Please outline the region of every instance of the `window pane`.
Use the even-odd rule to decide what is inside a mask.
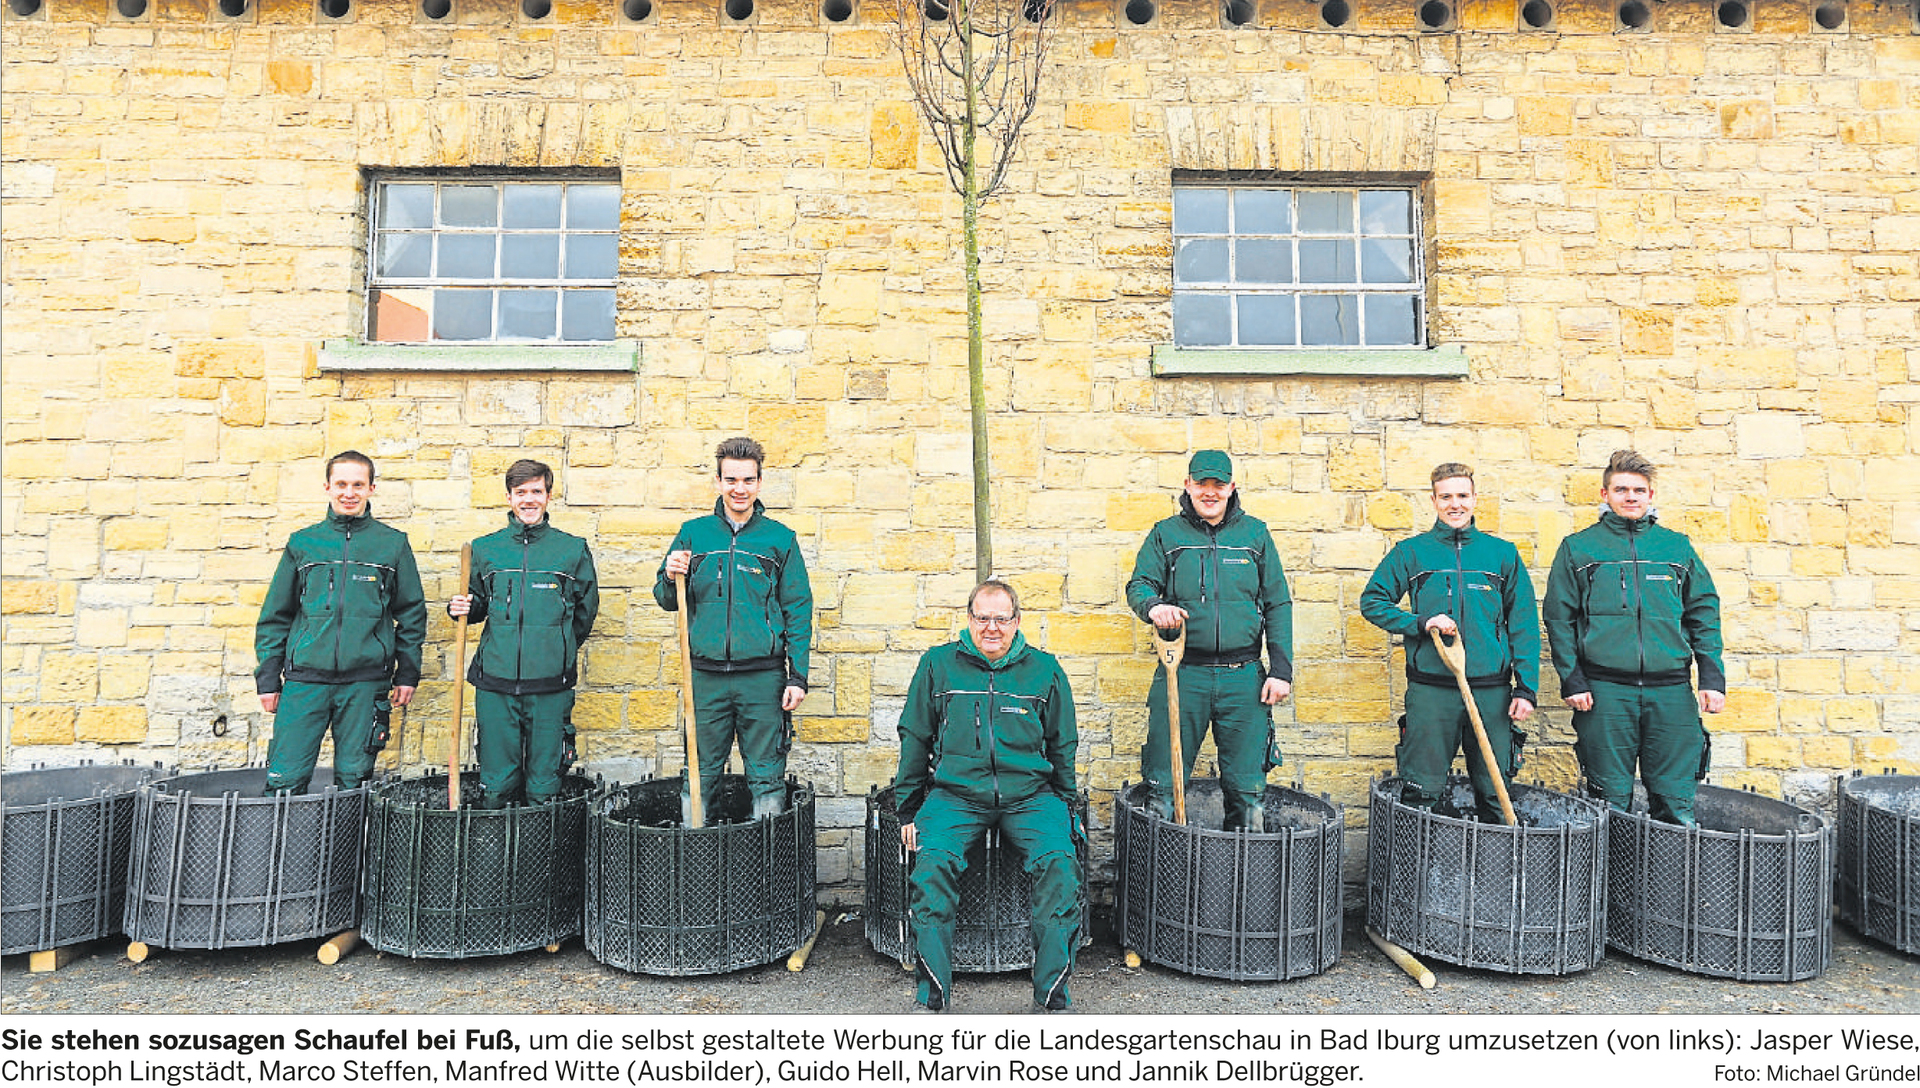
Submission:
[[[433,338],[441,340],[465,340],[490,338],[492,332],[492,306],[493,292],[486,290],[455,290],[442,289],[433,291]]]
[[[1245,346],[1295,346],[1294,295],[1241,295],[1236,298],[1238,317],[1238,342]]]
[[[611,184],[574,184],[567,187],[567,228],[574,230],[617,230],[619,225],[620,186]]]
[[[1411,296],[1389,295],[1375,295],[1365,298],[1365,314],[1366,342],[1371,345],[1418,345],[1416,299]]]
[[[512,235],[501,236],[501,275],[503,279],[534,280],[550,280],[559,278],[559,234]]]
[[[1228,192],[1223,189],[1196,188],[1192,189],[1176,189],[1174,196],[1174,233],[1179,234],[1225,234],[1228,228],[1227,205]]]
[[[615,292],[611,290],[580,290],[565,292],[563,296],[561,339],[568,341],[608,341],[615,338]]]
[[[1410,234],[1412,230],[1411,211],[1411,193],[1407,191],[1364,191],[1360,196],[1361,234]]]
[[[1290,190],[1240,189],[1234,193],[1234,229],[1237,234],[1279,234],[1292,233]]]
[[[500,338],[516,338],[550,340],[554,338],[559,291],[550,290],[504,290],[500,292]]]
[[[1176,344],[1195,346],[1218,346],[1230,343],[1229,298],[1223,295],[1205,295],[1188,293],[1174,296],[1173,313]]]
[[[617,235],[570,235],[566,244],[566,278],[572,280],[613,280],[617,277],[618,241]]]
[[[1202,282],[1220,283],[1228,280],[1228,241],[1223,238],[1187,239],[1177,240],[1175,260],[1175,283]]]
[[[435,274],[444,279],[488,280],[494,278],[495,234],[443,234],[438,237],[438,258]]]
[[[1307,283],[1334,283],[1345,284],[1355,282],[1354,242],[1349,239],[1304,241],[1299,242],[1300,260],[1300,280]]]
[[[430,275],[432,252],[432,235],[423,234],[384,234],[379,237],[380,246],[376,274],[383,278],[424,278]]]
[[[393,184],[382,186],[378,226],[382,228],[430,228],[433,224],[433,186],[422,184]]]
[[[1352,233],[1352,194],[1344,191],[1319,191],[1305,190],[1298,193],[1299,232],[1308,234]]]
[[[424,289],[376,291],[371,313],[369,338],[374,341],[397,342],[422,342],[429,339],[428,309],[431,293]]]
[[[510,184],[504,187],[502,225],[508,229],[557,228],[561,226],[561,187],[556,185]]]
[[[1358,332],[1359,316],[1358,295],[1304,295],[1300,300],[1301,342],[1306,345],[1356,345],[1360,342]]]
[[[456,227],[494,227],[497,223],[498,188],[491,185],[446,185],[441,188],[441,225]]]
[[[1235,242],[1235,281],[1241,283],[1290,283],[1294,281],[1293,262],[1293,244],[1288,241],[1261,239],[1245,239]]]
[[[1411,283],[1412,239],[1392,239],[1362,238],[1361,243],[1362,282],[1402,284]]]

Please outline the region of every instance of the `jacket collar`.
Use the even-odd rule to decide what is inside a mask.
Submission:
[[[733,524],[726,511],[724,498],[716,498],[713,514],[729,531],[733,531]],[[746,523],[737,531],[743,532],[762,518],[765,509],[763,503],[756,498],[753,505],[752,512]]]
[[[353,516],[343,516],[329,506],[327,512],[327,523],[334,531],[343,533],[359,531],[372,521],[371,506],[369,502],[362,514]]]
[[[1458,529],[1449,526],[1437,517],[1429,533],[1441,541],[1451,544],[1456,543],[1465,544],[1477,534],[1477,524],[1472,518],[1467,525]]]
[[[1616,533],[1633,534],[1642,532],[1657,523],[1657,515],[1651,510],[1640,519],[1631,520],[1620,517],[1610,509],[1603,509],[1599,518],[1599,523],[1606,526]]]
[[[1008,667],[1024,656],[1028,648],[1023,632],[1016,632],[1007,653],[996,661],[989,661],[976,645],[969,630],[962,630],[959,640],[964,652],[973,657],[984,667],[992,671],[999,671]]]
[[[513,511],[509,510],[507,516],[509,527],[514,530],[514,539],[524,542],[531,542],[539,539],[546,534],[550,526],[550,515],[543,513],[541,521],[532,525],[524,524]]]
[[[1226,510],[1218,526],[1210,526],[1198,513],[1194,507],[1190,496],[1183,490],[1179,497],[1179,506],[1182,514],[1191,524],[1203,530],[1214,530],[1223,529],[1239,518],[1243,514],[1238,487],[1229,497]]]

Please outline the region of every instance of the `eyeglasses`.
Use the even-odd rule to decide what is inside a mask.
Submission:
[[[984,627],[993,628],[1002,628],[1010,626],[1018,621],[1018,615],[980,615],[969,612],[970,619]]]

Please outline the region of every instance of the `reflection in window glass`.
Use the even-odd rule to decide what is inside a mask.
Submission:
[[[372,192],[367,326],[369,338],[385,342],[477,341],[484,342],[594,342],[614,339],[621,186],[615,181],[489,179],[465,175],[427,181],[417,177],[376,182]]]
[[[1206,181],[1174,185],[1174,341],[1184,346],[1283,348],[1371,346],[1416,347],[1425,346],[1424,285],[1418,191],[1412,187],[1349,187]]]

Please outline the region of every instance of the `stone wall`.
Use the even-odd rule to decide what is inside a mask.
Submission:
[[[875,4],[836,26],[800,0],[771,0],[738,25],[706,3],[664,2],[640,25],[606,5],[563,0],[539,22],[496,0],[459,0],[446,26],[395,0],[363,0],[338,22],[286,0],[226,20],[195,0],[159,0],[139,19],[57,0],[4,22],[4,689],[12,762],[171,750],[190,760],[258,758],[270,725],[252,694],[252,624],[281,540],[322,513],[320,460],[356,446],[380,462],[376,511],[411,534],[434,602],[427,681],[409,719],[409,762],[444,759],[452,630],[437,606],[453,590],[459,543],[499,523],[504,465],[529,454],[560,469],[556,523],[592,540],[607,589],[577,712],[585,759],[623,773],[677,769],[674,629],[647,591],[672,529],[710,503],[711,446],[741,431],[768,441],[767,504],[798,531],[813,571],[820,633],[793,768],[820,786],[824,880],[855,880],[862,795],[892,775],[897,711],[917,653],[955,630],[972,556],[958,211]],[[1357,616],[1358,591],[1391,542],[1426,525],[1429,466],[1464,459],[1480,470],[1482,526],[1515,539],[1540,580],[1559,538],[1592,520],[1606,453],[1631,444],[1659,462],[1663,520],[1692,534],[1724,594],[1731,705],[1713,726],[1715,782],[1807,793],[1849,768],[1920,770],[1920,37],[1906,8],[1855,3],[1841,32],[1816,30],[1803,3],[1760,5],[1747,32],[1727,31],[1695,0],[1661,5],[1647,30],[1616,33],[1611,5],[1563,4],[1554,33],[1519,30],[1511,2],[1471,0],[1454,34],[1418,34],[1411,5],[1360,4],[1352,33],[1318,30],[1316,8],[1270,0],[1251,27],[1225,27],[1211,4],[1172,0],[1144,27],[1107,3],[1069,2],[1022,161],[984,221],[998,564],[1026,595],[1028,637],[1063,657],[1079,695],[1082,771],[1102,814],[1135,768],[1151,666],[1147,631],[1124,610],[1122,589],[1143,531],[1170,511],[1189,449],[1219,445],[1235,453],[1248,510],[1270,522],[1293,579],[1300,670],[1279,729],[1293,775],[1363,814],[1366,780],[1391,767],[1400,651]],[[1429,181],[1432,338],[1468,352],[1471,378],[1153,378],[1149,350],[1170,338],[1172,168],[1417,173]],[[619,328],[643,350],[637,374],[342,374],[320,369],[319,345],[362,329],[368,171],[465,166],[617,168],[625,190]],[[1569,717],[1549,681],[1527,772],[1563,788],[1574,776]]]

